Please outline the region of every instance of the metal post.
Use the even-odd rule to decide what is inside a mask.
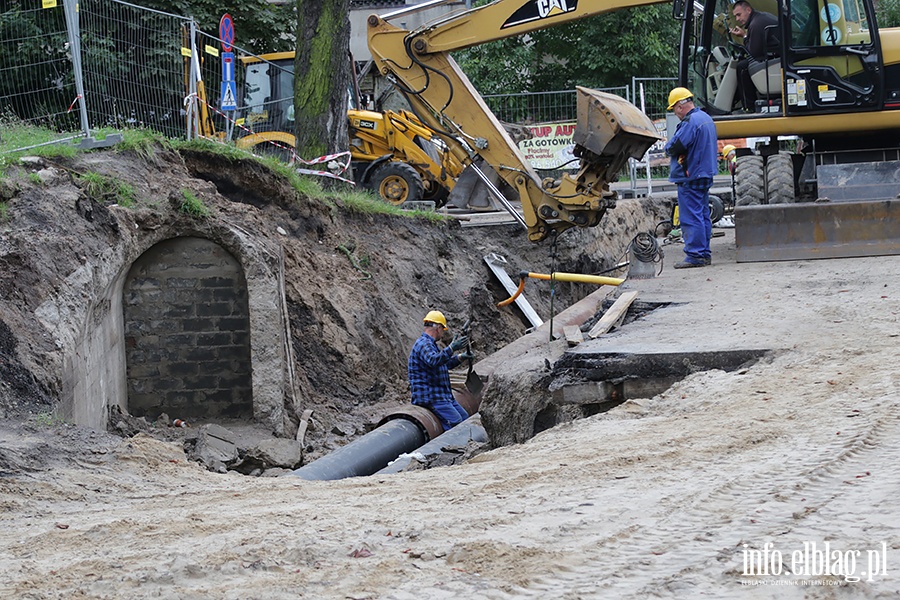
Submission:
[[[67,34],[75,81],[76,91],[76,101],[79,107],[81,127],[85,138],[90,138],[90,131],[84,96],[84,91],[80,39],[80,31],[77,0],[64,0],[64,10],[67,27]]]
[[[199,138],[199,130],[200,112],[198,92],[198,82],[202,77],[200,70],[199,55],[199,50],[196,43],[197,33],[196,23],[191,17],[190,24],[190,35],[191,65],[189,83],[189,107],[190,115],[187,121],[188,127],[186,134],[188,140]]]
[[[650,161],[649,150],[646,156],[646,165],[647,187],[647,197],[649,198],[652,193],[652,182]],[[646,114],[644,87],[643,81],[640,85],[640,95],[641,111]]]

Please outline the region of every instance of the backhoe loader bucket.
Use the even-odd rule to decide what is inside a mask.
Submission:
[[[641,159],[649,148],[661,138],[651,120],[636,107],[625,99],[618,96],[582,87],[577,87],[577,121],[573,141],[610,164],[610,172],[615,172],[625,165],[628,158]]]

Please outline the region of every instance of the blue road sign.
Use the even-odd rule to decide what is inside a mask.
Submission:
[[[224,52],[221,54],[222,66],[222,81],[235,81],[234,52]]]
[[[235,111],[237,107],[236,94],[236,85],[234,81],[222,81],[221,88],[220,109],[224,111]]]

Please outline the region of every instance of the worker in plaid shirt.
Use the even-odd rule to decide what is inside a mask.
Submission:
[[[413,346],[408,360],[408,374],[413,404],[427,408],[437,416],[446,432],[469,417],[468,412],[453,398],[448,370],[459,365],[461,361],[474,357],[470,351],[456,353],[468,345],[468,336],[458,334],[446,348],[440,349],[436,343],[448,329],[446,319],[440,311],[431,311],[424,317],[424,330]]]

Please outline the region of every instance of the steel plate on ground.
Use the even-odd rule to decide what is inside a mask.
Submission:
[[[900,200],[881,200],[866,202],[808,203],[736,207],[735,212],[735,238],[738,262],[752,262],[893,255],[900,254]]]

